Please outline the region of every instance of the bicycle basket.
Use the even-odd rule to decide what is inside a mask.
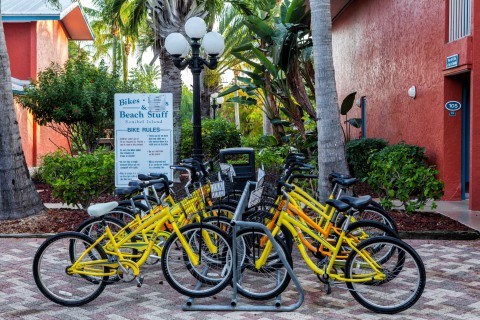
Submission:
[[[277,197],[277,190],[276,192],[277,184],[279,179],[279,175],[275,174],[265,174],[257,183],[257,188],[250,193],[249,201],[247,206],[249,209],[254,207],[259,210],[269,210],[275,205]]]

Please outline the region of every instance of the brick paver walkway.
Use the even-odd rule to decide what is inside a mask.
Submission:
[[[419,253],[423,259],[427,270],[427,285],[422,297],[411,309],[392,316],[375,314],[359,305],[345,289],[333,288],[332,295],[326,295],[316,276],[299,266],[294,267],[305,291],[305,300],[302,306],[294,312],[184,312],[181,308],[186,299],[169,287],[163,277],[159,265],[148,266],[143,269],[146,276],[143,287],[137,288],[134,283],[121,283],[110,286],[94,301],[84,306],[76,308],[63,307],[51,302],[40,293],[34,282],[31,269],[33,257],[37,248],[44,239],[0,239],[1,252],[0,259],[0,319],[176,319],[360,319],[364,320],[371,319],[480,319],[480,241],[440,241],[414,240],[408,241]],[[231,291],[227,290],[216,297],[202,300],[204,304],[220,303],[228,304]],[[293,287],[282,296],[286,305],[289,301],[295,301],[295,292]],[[239,304],[251,303],[245,300],[239,300]]]

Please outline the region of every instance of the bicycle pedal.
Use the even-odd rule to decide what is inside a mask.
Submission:
[[[143,285],[144,277],[145,276],[139,276],[137,279],[137,287],[139,288]]]

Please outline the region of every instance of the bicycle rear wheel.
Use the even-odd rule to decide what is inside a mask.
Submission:
[[[345,275],[348,278],[358,278],[363,276],[375,274],[375,272],[369,263],[364,259],[370,257],[380,266],[380,271],[388,277],[384,280],[370,280],[363,282],[346,282],[352,296],[361,304],[365,307],[375,312],[380,313],[393,314],[407,309],[414,305],[423,292],[426,280],[425,268],[421,259],[414,249],[404,242],[398,239],[390,237],[378,237],[366,240],[360,244],[357,248],[364,256],[360,255],[357,251],[352,251],[349,256],[346,262]],[[388,259],[384,258],[388,255]]]
[[[191,250],[199,257],[199,261],[198,265],[194,265],[190,260],[177,235],[174,232],[167,241],[163,249],[161,263],[163,273],[167,281],[176,291],[187,296],[198,298],[211,296],[223,290],[231,281],[232,269],[232,257],[231,240],[229,236],[215,226],[203,223],[202,224],[195,223],[186,226],[180,229],[181,233],[186,240]],[[209,240],[214,249],[206,244]]]
[[[55,235],[49,238],[40,246],[35,255],[33,263],[33,274],[36,285],[45,296],[52,301],[58,304],[71,307],[83,305],[93,300],[101,294],[105,287],[108,276],[99,277],[75,274],[68,274],[67,269],[79,258],[82,253],[94,243],[92,239],[83,234],[75,232],[66,232]],[[97,245],[85,256],[82,262],[93,261],[100,259],[107,259],[107,256],[101,247]],[[107,268],[100,265],[98,267],[90,266],[90,269],[100,273],[107,272]]]
[[[256,268],[255,264],[262,254],[266,246],[261,244],[261,240],[266,238],[266,234],[263,230],[255,228],[248,228],[237,233],[236,241],[237,249],[237,275],[238,273],[237,286],[238,292],[245,297],[256,300],[266,300],[274,298],[283,292],[288,285],[291,279],[285,266],[281,260],[280,255],[285,256],[291,268],[293,268],[292,258],[290,252],[282,240],[277,237],[275,240],[279,247],[279,249],[272,247],[265,264],[259,268]]]
[[[398,229],[396,224],[394,220],[385,210],[380,207],[372,205],[370,205],[362,211],[358,211],[353,214],[353,218],[351,218],[352,222],[355,221],[364,221],[362,220],[376,221],[384,224],[391,228],[394,231],[398,233]],[[346,216],[340,213],[335,220],[335,226],[339,227],[343,226],[346,221]]]

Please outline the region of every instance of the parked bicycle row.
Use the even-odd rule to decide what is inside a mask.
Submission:
[[[97,298],[109,283],[134,281],[141,287],[143,280],[142,265],[160,263],[165,279],[175,290],[189,297],[206,297],[216,294],[232,283],[232,272],[236,268],[236,288],[241,295],[255,300],[267,300],[279,296],[288,286],[291,279],[281,256],[293,267],[292,258],[293,244],[297,246],[304,261],[316,275],[329,294],[333,287],[344,286],[360,304],[373,311],[383,313],[396,313],[411,307],[421,297],[425,284],[425,271],[423,263],[415,250],[399,238],[395,223],[385,210],[369,196],[353,197],[345,192],[357,182],[355,178],[336,173],[329,176],[333,186],[329,200],[322,204],[301,187],[303,180],[318,178],[301,154],[292,153],[286,159],[281,172],[275,175],[261,174],[253,191],[248,190],[249,201],[241,211],[241,219],[264,224],[274,237],[275,245],[263,229],[251,227],[232,232],[232,220],[242,193],[234,182],[235,171],[230,164],[205,165],[193,159],[186,159],[172,169],[186,173],[187,182],[183,189],[174,190],[172,181],[159,174],[141,175],[129,187],[116,189],[116,193],[128,199],[92,206],[87,210],[92,217],[79,226],[76,232],[62,232],[48,239],[39,247],[34,259],[33,272],[36,284],[45,296],[56,303],[67,306],[83,305]],[[237,254],[233,264],[233,245]]]

